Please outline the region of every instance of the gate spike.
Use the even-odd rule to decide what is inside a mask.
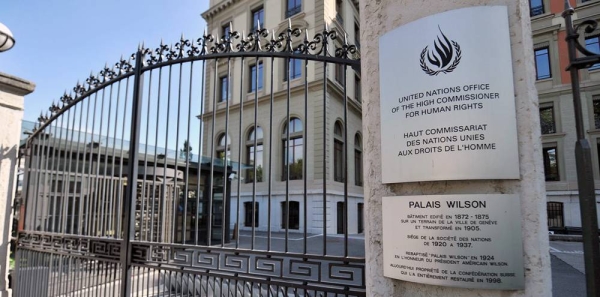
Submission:
[[[325,32],[326,32],[330,31],[328,29],[328,25],[325,21],[324,30],[325,28]]]
[[[291,19],[292,18],[288,18],[288,29],[291,29],[292,28]]]
[[[344,45],[345,45],[349,44],[347,42],[347,33],[344,33]]]
[[[573,7],[571,5],[569,0],[565,0],[565,10],[573,10]]]
[[[229,31],[230,36],[232,31],[233,33],[233,25],[231,20],[229,23],[229,28],[230,30]]]
[[[257,32],[261,30],[261,28],[260,19],[257,19]]]

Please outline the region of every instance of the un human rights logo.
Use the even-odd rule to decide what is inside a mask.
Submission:
[[[440,73],[446,74],[454,71],[460,62],[461,58],[461,50],[459,44],[455,41],[448,39],[438,26],[441,36],[437,36],[437,40],[434,41],[434,49],[428,50],[429,46],[426,46],[421,53],[420,58],[420,66],[424,72],[431,76],[436,76]]]

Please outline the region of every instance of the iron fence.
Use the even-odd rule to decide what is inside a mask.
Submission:
[[[290,26],[278,33],[259,28],[246,36],[231,29],[221,39],[208,34],[196,40],[183,38],[173,46],[161,44],[156,50],[141,46],[136,53],[86,79],[43,114],[23,148],[25,162],[24,200],[20,210],[14,296],[113,296],[365,296],[364,246],[362,232],[362,183],[349,185],[347,177],[337,182],[328,167],[341,168],[343,177],[349,176],[349,159],[354,161],[353,170],[362,170],[362,155],[348,157],[357,150],[347,141],[360,135],[360,111],[360,104],[347,87],[347,76],[353,79],[360,66],[356,48],[335,30],[326,27],[311,38],[307,32]],[[333,158],[333,126],[342,123],[341,149]],[[335,83],[330,66],[342,66]]]

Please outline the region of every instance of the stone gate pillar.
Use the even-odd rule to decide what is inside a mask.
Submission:
[[[0,73],[0,228],[0,297],[10,296],[10,292],[7,279],[9,267],[9,255],[12,221],[12,203],[14,198],[16,183],[17,160],[24,105],[24,96],[34,91],[35,85],[30,82],[4,73]]]
[[[546,205],[537,93],[535,86],[535,73],[528,0],[497,0],[491,1],[473,0],[423,1],[394,0],[360,1],[361,23],[361,44],[363,95],[363,131],[365,139],[365,178],[366,228],[365,232],[367,296],[551,296],[551,283],[548,235],[546,224]],[[456,9],[483,5],[507,6],[514,88],[520,179],[432,181],[382,184],[381,138],[386,136],[381,134],[380,87],[380,59],[379,37],[398,27],[428,16]],[[384,276],[382,198],[387,196],[451,195],[477,194],[514,194],[520,196],[521,230],[506,230],[506,232],[517,232],[522,237],[523,263],[525,275],[523,290],[501,290],[469,289],[430,285],[393,279]],[[492,27],[497,24],[481,23],[473,26]]]

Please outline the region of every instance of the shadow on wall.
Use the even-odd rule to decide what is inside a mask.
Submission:
[[[0,147],[0,168],[9,168],[8,181],[6,184],[6,193],[0,193],[0,199],[6,198],[6,206],[0,218],[5,218],[0,223],[3,229],[3,238],[0,239],[0,255],[8,255],[9,251],[11,228],[13,226],[12,222],[8,222],[12,209],[13,196],[15,192],[16,180],[15,181],[16,174],[15,174],[17,158],[17,146],[15,145],[11,147],[6,147],[4,146]],[[8,276],[9,283],[6,285],[6,278],[2,276],[0,278],[0,288],[10,288],[10,275]],[[9,253],[12,255],[12,248]],[[3,263],[6,260],[2,259]]]

